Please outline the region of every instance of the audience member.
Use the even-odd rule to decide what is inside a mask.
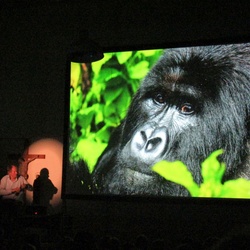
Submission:
[[[151,249],[154,250],[163,250],[170,249],[168,245],[166,248],[164,239],[156,239],[152,241],[151,245]]]
[[[149,249],[149,241],[148,237],[143,234],[141,234],[137,236],[135,241],[135,245],[138,249],[143,250]]]

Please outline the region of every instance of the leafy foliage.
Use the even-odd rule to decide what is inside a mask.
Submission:
[[[185,164],[179,161],[171,162],[165,161],[161,161],[157,163],[152,167],[153,171],[154,171],[163,177],[168,180],[176,183],[185,187],[193,197],[210,197],[233,198],[250,198],[250,181],[242,178],[239,178],[235,180],[230,180],[222,183],[222,179],[225,172],[226,168],[225,164],[218,161],[217,157],[224,152],[221,150],[217,150],[212,153],[201,165],[201,170],[203,181],[200,186],[194,182],[192,175]]]
[[[119,125],[126,115],[127,110],[130,104],[132,97],[138,88],[141,80],[147,73],[162,53],[162,50],[146,50],[144,51],[133,51],[109,53],[105,53],[104,57],[102,60],[89,64],[71,63],[71,80],[70,103],[70,152],[70,161],[73,162],[83,160],[87,163],[90,173],[92,172],[99,156],[103,151],[107,145],[112,131]]]

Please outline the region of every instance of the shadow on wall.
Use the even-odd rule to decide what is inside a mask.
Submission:
[[[37,159],[30,163],[28,169],[28,173],[29,177],[27,181],[33,186],[35,179],[39,176],[41,169],[46,168],[49,172],[49,178],[58,190],[56,194],[54,194],[50,202],[55,212],[60,212],[62,203],[61,196],[62,174],[63,144],[53,139],[41,139],[30,146],[28,150],[29,154],[34,154],[45,155],[45,158]],[[32,204],[33,198],[33,191],[26,191],[26,197],[28,205]]]

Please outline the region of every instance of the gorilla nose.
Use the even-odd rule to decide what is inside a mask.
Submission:
[[[165,127],[158,127],[156,128],[150,127],[146,128],[144,128],[144,130],[137,131],[132,140],[131,146],[132,154],[136,156],[138,159],[138,157],[145,161],[150,159],[150,161],[157,159],[164,153],[166,147],[167,141],[167,128]]]
[[[162,141],[162,139],[160,137],[156,137],[151,139],[147,142],[145,149],[145,151],[149,151],[148,152],[155,149]]]

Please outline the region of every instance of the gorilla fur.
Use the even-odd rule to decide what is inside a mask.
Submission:
[[[125,119],[112,135],[108,146],[101,156],[93,173],[93,181],[98,193],[110,194],[135,195],[190,196],[183,187],[165,180],[151,170],[152,165],[163,159],[170,161],[181,160],[187,165],[197,183],[202,183],[200,167],[201,162],[213,152],[218,149],[223,149],[224,153],[220,160],[226,163],[227,169],[223,180],[227,180],[241,177],[250,178],[249,163],[249,128],[250,66],[250,44],[237,44],[233,45],[220,45],[172,49],[167,49],[144,79],[133,99]]]

